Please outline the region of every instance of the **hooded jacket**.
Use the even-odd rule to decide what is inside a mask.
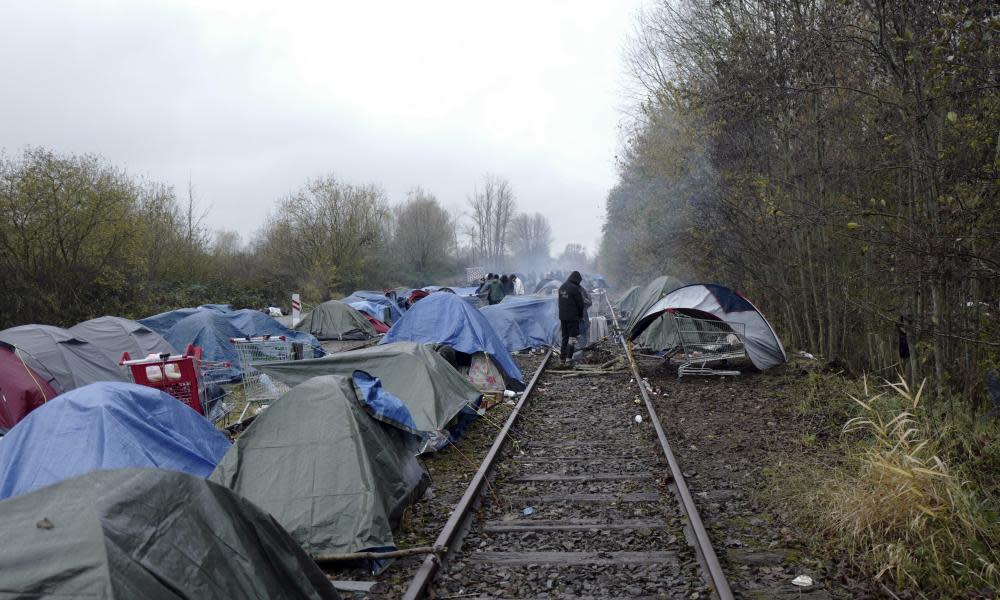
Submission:
[[[578,271],[573,271],[559,289],[558,298],[559,319],[562,321],[578,321],[583,319],[586,309],[583,296],[583,292],[580,284],[582,277]]]

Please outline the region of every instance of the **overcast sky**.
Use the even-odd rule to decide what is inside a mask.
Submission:
[[[614,161],[625,88],[621,53],[641,0],[421,1],[270,2],[202,0],[163,2],[63,2],[0,0],[0,148],[11,154],[33,145],[68,153],[96,153],[133,174],[173,185],[182,194],[192,180],[199,200],[210,206],[209,227],[239,231],[247,241],[279,199],[301,187],[309,178],[331,173],[345,182],[380,184],[394,203],[404,199],[408,190],[420,185],[456,212],[485,172],[509,178],[521,210],[546,214],[554,227],[556,254],[570,241],[597,249],[606,195],[616,178]]]

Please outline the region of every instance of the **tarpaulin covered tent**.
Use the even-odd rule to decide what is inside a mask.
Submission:
[[[139,323],[149,328],[162,335],[180,320],[201,310],[197,308],[180,308],[139,319]]]
[[[79,323],[70,328],[69,332],[86,340],[112,356],[120,356],[127,351],[132,358],[142,358],[152,354],[177,354],[177,349],[158,333],[136,321],[114,316],[104,316]]]
[[[321,570],[270,516],[228,489],[187,474],[149,469],[123,469],[94,472],[0,503],[0,574],[0,596],[7,598],[65,598],[206,600],[239,598],[268,599],[335,599],[339,597]]]
[[[222,316],[228,320],[232,325],[242,333],[243,337],[270,336],[282,336],[289,341],[302,344],[305,348],[313,350],[315,356],[322,356],[324,353],[318,340],[308,332],[294,330],[284,326],[274,318],[259,311],[248,309],[241,309],[222,312]]]
[[[359,399],[353,378],[329,375],[311,378],[293,388],[258,416],[253,424],[239,437],[209,479],[222,484],[271,514],[312,556],[394,548],[392,528],[409,502],[424,489],[425,475],[415,457],[415,437],[372,417]]]
[[[303,315],[302,320],[293,328],[298,331],[308,332],[320,340],[360,340],[374,338],[377,334],[370,322],[358,311],[343,302],[335,300],[329,300],[318,305],[310,312]]]
[[[559,346],[561,337],[557,298],[551,296],[507,296],[500,304],[485,306],[479,309],[503,341],[509,353],[531,348]]]
[[[749,358],[757,368],[763,370],[786,362],[787,358],[783,346],[769,323],[751,302],[740,294],[726,287],[715,284],[693,284],[672,291],[646,310],[630,329],[629,336],[634,340],[640,336],[646,328],[666,311],[671,309],[696,318],[715,318],[731,324],[738,323],[743,325],[744,344]]]
[[[20,421],[31,411],[57,396],[58,392],[40,375],[34,371],[18,357],[13,348],[0,342],[0,434],[4,433]]]
[[[0,341],[16,349],[17,355],[36,373],[40,375],[58,392],[62,393],[87,384],[99,381],[128,381],[128,373],[117,364],[119,358],[103,351],[93,344],[67,330],[47,325],[24,325],[0,331]]]
[[[428,296],[413,306],[390,330],[379,343],[385,344],[400,341],[446,344],[455,350],[466,354],[485,353],[495,362],[507,380],[508,387],[516,390],[523,389],[522,375],[503,342],[480,311],[454,294],[436,293]]]
[[[435,449],[447,441],[447,436],[441,435],[460,412],[478,407],[481,394],[443,358],[429,346],[413,342],[396,342],[327,356],[320,359],[267,363],[258,368],[274,380],[293,387],[315,376],[326,375],[350,376],[358,369],[379,378],[385,389],[404,403],[414,426],[406,428],[425,440],[425,449]]]
[[[128,383],[102,382],[81,387],[61,395],[29,414],[0,441],[0,499],[24,494],[39,488],[95,470],[131,467],[146,467],[180,471],[204,477],[209,475],[230,446],[229,440],[206,419],[175,398],[157,389]]]
[[[402,316],[403,311],[395,301],[386,296],[382,293],[371,291],[357,290],[341,301],[348,304],[356,302],[367,302],[382,308],[377,314],[371,314],[376,318],[388,324],[392,324]],[[410,290],[406,290],[406,296],[408,296]],[[388,314],[384,313],[388,310]]]
[[[177,349],[184,349],[190,344],[201,348],[203,360],[219,363],[228,363],[228,366],[220,366],[218,371],[225,379],[238,380],[242,374],[237,350],[230,340],[244,336],[243,332],[238,329],[219,311],[202,309],[190,314],[178,321],[163,334],[164,338]]]

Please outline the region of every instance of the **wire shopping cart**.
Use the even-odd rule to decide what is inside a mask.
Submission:
[[[245,398],[245,405],[238,421],[242,421],[252,406],[256,406],[255,413],[278,398],[289,389],[286,385],[273,380],[253,367],[257,365],[270,362],[288,361],[294,359],[294,344],[283,336],[257,336],[259,337],[236,338],[231,339],[239,357]]]
[[[745,326],[740,323],[729,323],[719,320],[694,318],[675,311],[673,317],[678,337],[679,345],[670,356],[671,361],[678,364],[678,378],[688,375],[706,375],[735,376],[741,373],[737,370],[724,370],[713,368],[709,364],[745,358],[747,356],[744,341]]]
[[[119,364],[128,367],[131,378],[134,383],[158,389],[176,398],[201,414],[204,414],[203,389],[200,375],[201,349],[189,345],[183,355],[158,354],[138,359],[132,359],[127,351],[123,354]]]

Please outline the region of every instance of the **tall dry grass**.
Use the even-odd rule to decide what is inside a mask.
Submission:
[[[887,382],[884,390],[872,396],[866,380],[860,397],[850,396],[861,409],[861,415],[849,420],[844,427],[848,455],[845,465],[832,471],[809,495],[807,502],[820,509],[812,511],[816,531],[831,543],[846,551],[855,563],[872,572],[877,579],[917,591],[922,597],[994,597],[1000,587],[999,555],[1000,527],[989,503],[978,497],[975,489],[938,456],[938,441],[927,435],[926,416],[921,409],[923,385],[914,393],[901,378],[897,383]]]

